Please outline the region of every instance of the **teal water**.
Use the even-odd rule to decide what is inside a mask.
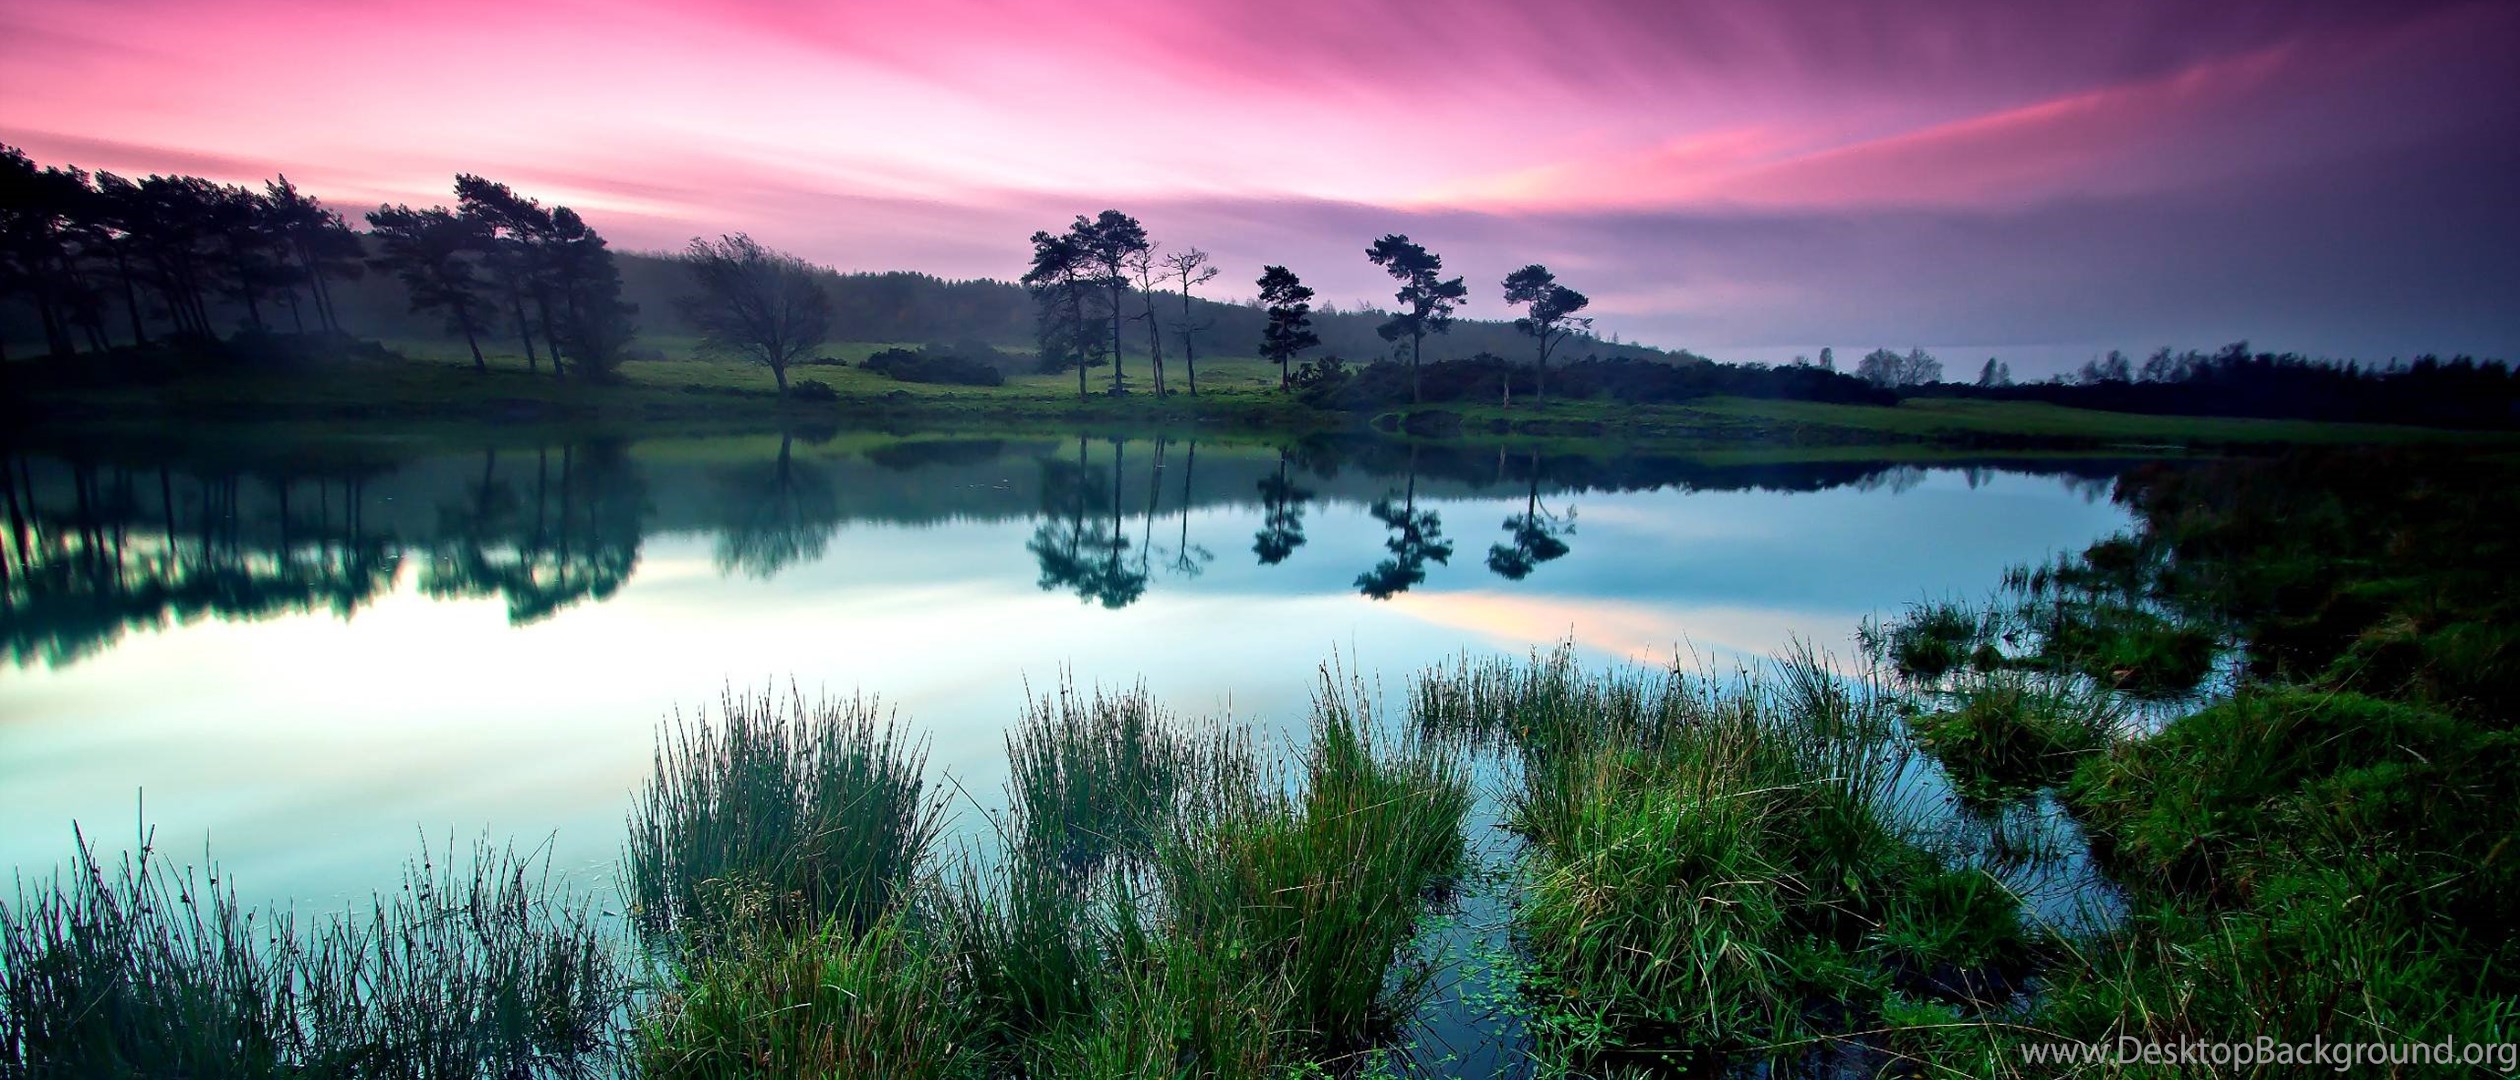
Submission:
[[[556,864],[605,898],[631,792],[646,774],[658,722],[713,703],[721,688],[794,683],[804,694],[878,693],[932,739],[931,765],[961,785],[964,828],[1001,790],[1004,732],[1026,694],[1057,682],[1146,683],[1175,710],[1298,731],[1323,662],[1380,677],[1396,707],[1407,674],[1464,652],[1521,654],[1571,637],[1586,659],[1752,663],[1799,638],[1846,655],[1858,620],[1928,597],[1984,595],[2010,565],[2081,547],[2127,523],[2106,498],[2113,462],[1982,463],[1929,468],[1871,463],[1731,464],[1686,458],[1566,459],[1361,442],[1291,447],[1204,440],[851,436],[555,443],[460,451],[279,444],[184,450],[53,448],[9,456],[0,699],[0,866],[32,878],[66,863],[76,820],[109,851],[129,843],[142,792],[159,849],[193,862],[207,845],[246,901],[333,908],[389,881],[422,840],[489,834],[549,846]]]

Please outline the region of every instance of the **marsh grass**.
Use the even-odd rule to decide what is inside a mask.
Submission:
[[[2113,696],[2068,681],[2012,671],[1974,676],[1934,702],[1938,707],[1909,721],[1917,742],[1943,769],[1962,798],[1982,804],[2035,792],[2065,780],[2083,757],[2106,748],[2120,732],[2123,722]]]
[[[1229,959],[1274,972],[1294,990],[1300,1033],[1314,1048],[1357,1048],[1383,1035],[1428,992],[1430,971],[1407,961],[1429,903],[1439,900],[1464,868],[1463,824],[1472,798],[1459,758],[1434,743],[1377,722],[1366,687],[1326,671],[1314,702],[1310,744],[1302,759],[1299,791],[1264,783],[1244,797],[1218,801],[1216,812],[1183,833],[1164,861],[1160,876],[1176,934],[1206,944]]]
[[[1507,797],[1509,824],[1527,839],[1517,927],[1530,960],[1521,983],[1542,1059],[1579,1069],[1689,1069],[1749,1058],[1791,1068],[1865,1048],[1901,994],[1973,1011],[2004,1005],[2031,950],[2016,896],[1985,871],[1947,864],[1923,832],[1894,693],[1878,676],[1841,674],[1827,659],[1800,645],[1767,669],[1724,677],[1679,666],[1583,672],[1566,645],[1521,664],[1471,660],[1421,676],[1410,697],[1421,730],[1504,752],[1516,767]]]
[[[924,1078],[976,1076],[983,1061],[974,1016],[934,950],[911,929],[908,915],[894,910],[858,931],[836,921],[800,931],[765,926],[747,929],[691,964],[677,985],[641,1018],[637,1041],[641,1075],[675,1080],[777,1076]]]
[[[549,876],[547,860],[479,843],[466,861],[425,853],[408,866],[400,890],[378,896],[365,916],[346,911],[302,931],[291,913],[246,911],[221,875],[175,868],[147,842],[109,871],[82,835],[74,875],[30,890],[22,884],[15,905],[0,904],[0,1076],[493,1077],[589,1074],[610,1058],[609,1023],[625,999],[625,980],[583,903]]]
[[[762,923],[803,931],[833,920],[856,932],[870,927],[891,908],[932,847],[944,820],[945,800],[925,785],[925,748],[871,698],[809,703],[792,688],[787,696],[724,694],[717,719],[674,717],[660,732],[653,770],[629,817],[625,886],[637,926],[652,941],[705,950],[711,938],[732,928]]]

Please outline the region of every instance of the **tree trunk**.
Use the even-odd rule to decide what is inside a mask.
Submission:
[[[1165,372],[1160,346],[1160,336],[1153,294],[1148,292],[1145,296],[1145,311],[1143,316],[1148,323],[1150,340],[1150,362],[1152,366],[1155,392],[1160,399],[1166,392]]]
[[[1423,331],[1413,331],[1410,370],[1412,385],[1412,404],[1422,403],[1422,391],[1420,379],[1420,362],[1422,354]]]
[[[512,315],[515,320],[529,364],[529,373],[539,373],[539,361],[536,351],[531,325],[526,318],[521,293],[511,289],[510,294]]]
[[[1536,368],[1534,402],[1545,402],[1545,386],[1546,364],[1552,348],[1552,344],[1545,332],[1541,338],[1541,345]]]
[[[1124,317],[1121,310],[1122,288],[1114,287],[1109,290],[1112,310],[1111,316],[1112,372],[1112,392],[1115,396],[1125,393],[1124,368],[1124,355],[1122,349],[1122,322]],[[1114,275],[1118,274],[1115,266]]]
[[[560,335],[553,330],[553,322],[548,293],[538,287],[535,291],[535,307],[543,329],[544,341],[553,365],[555,378],[564,378]],[[571,327],[579,325],[572,320]]]
[[[1195,369],[1195,333],[1190,292],[1190,269],[1186,267],[1181,271],[1183,282],[1182,297],[1184,317],[1181,326],[1182,345],[1189,391],[1192,397],[1197,396]]]
[[[131,272],[128,255],[120,245],[116,245],[115,258],[135,346],[145,346],[148,342],[144,323],[137,296],[137,288]]]
[[[478,344],[476,328],[468,305],[458,303],[455,308],[457,320],[464,334],[478,374],[486,375],[488,371],[485,359]]]

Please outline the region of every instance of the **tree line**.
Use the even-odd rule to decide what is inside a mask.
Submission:
[[[1197,395],[1196,354],[1200,336],[1214,325],[1196,318],[1192,290],[1217,276],[1207,253],[1194,246],[1166,254],[1138,219],[1113,208],[1090,217],[1079,214],[1064,231],[1039,230],[1031,235],[1032,260],[1021,282],[1035,302],[1037,355],[1043,372],[1076,371],[1080,399],[1089,394],[1087,368],[1109,367],[1108,394],[1128,393],[1126,337],[1130,323],[1144,324],[1150,388],[1159,396],[1170,392],[1163,329],[1168,326],[1181,360],[1187,394]],[[1449,333],[1459,304],[1469,296],[1463,277],[1442,277],[1443,259],[1403,234],[1389,234],[1375,241],[1364,256],[1399,282],[1396,308],[1375,328],[1379,338],[1397,348],[1404,340],[1415,400],[1424,400],[1418,381],[1427,336]],[[1501,284],[1505,301],[1526,311],[1512,326],[1533,341],[1542,391],[1548,359],[1570,337],[1588,335],[1592,321],[1577,314],[1590,304],[1586,295],[1559,283],[1543,265],[1533,264],[1511,273]],[[1256,283],[1263,319],[1257,353],[1279,367],[1282,392],[1298,387],[1293,362],[1322,342],[1313,325],[1315,292],[1285,265],[1266,265]],[[1315,384],[1338,377],[1340,364],[1326,357],[1326,366],[1312,366],[1305,381]],[[1178,295],[1178,315],[1159,310],[1159,300]]]
[[[513,333],[535,371],[548,359],[553,375],[609,373],[636,332],[616,265],[604,239],[573,210],[519,195],[507,185],[469,174],[455,178],[455,207],[386,205],[363,214],[369,236],[355,234],[341,213],[300,190],[283,175],[255,188],[184,175],[153,175],[135,180],[71,166],[38,166],[18,148],[0,146],[0,295],[20,298],[34,311],[47,354],[63,357],[113,348],[112,322],[123,322],[131,346],[217,339],[213,302],[241,309],[249,331],[289,331],[345,333],[334,287],[376,270],[397,279],[413,311],[438,315],[466,341],[477,369],[487,370],[480,343],[490,333]]]

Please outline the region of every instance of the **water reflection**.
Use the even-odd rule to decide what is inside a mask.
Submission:
[[[741,464],[717,469],[715,479],[720,499],[721,521],[714,562],[722,573],[742,572],[765,581],[795,563],[820,559],[843,519],[833,479],[819,466],[794,460],[794,436],[782,433],[775,458],[767,462]]]
[[[1417,447],[1410,447],[1404,492],[1396,503],[1390,495],[1375,501],[1369,512],[1392,533],[1384,545],[1391,554],[1355,580],[1360,593],[1375,599],[1387,599],[1425,580],[1427,562],[1448,563],[1454,546],[1442,536],[1440,516],[1434,511],[1418,511],[1416,503],[1419,456]]]
[[[8,521],[0,539],[0,645],[16,664],[69,665],[129,634],[208,617],[244,621],[319,610],[346,619],[392,588],[405,558],[416,562],[418,591],[435,599],[498,598],[515,626],[617,595],[639,570],[643,544],[661,533],[700,533],[710,538],[718,574],[766,581],[826,558],[836,535],[853,522],[1028,521],[1031,535],[1008,558],[1030,556],[1041,589],[1114,611],[1207,574],[1218,556],[1200,530],[1218,525],[1212,510],[1248,514],[1252,566],[1348,561],[1355,591],[1380,601],[1420,586],[1455,553],[1436,501],[1472,498],[1508,511],[1484,564],[1503,583],[1518,583],[1573,551],[1578,503],[1589,495],[1660,490],[1908,491],[1927,475],[1915,465],[1847,462],[1726,464],[1685,457],[1607,459],[1334,440],[1280,446],[1190,439],[900,437],[846,445],[785,435],[729,442],[650,445],[605,438],[457,453],[394,454],[366,444],[259,447],[256,451],[104,452],[94,447],[6,454],[0,481]],[[1316,551],[1307,517],[1321,506],[1361,507],[1382,530],[1380,546]],[[2104,491],[2119,462],[1965,463],[1971,489],[1999,471],[2052,473],[2089,496]]]
[[[535,451],[531,481],[501,474],[499,451],[482,451],[479,479],[469,482],[462,498],[439,502],[436,534],[412,542],[426,554],[419,586],[426,595],[440,599],[495,597],[504,601],[510,625],[527,625],[584,600],[609,598],[626,583],[638,564],[648,504],[644,479],[628,459],[624,442],[596,442]]]
[[[1551,512],[1541,504],[1539,463],[1536,453],[1529,456],[1526,502],[1522,513],[1507,517],[1502,525],[1509,537],[1509,542],[1491,546],[1486,564],[1495,573],[1511,581],[1519,581],[1529,576],[1539,564],[1563,557],[1572,549],[1564,538],[1574,532],[1574,510],[1570,507],[1563,516]]]

